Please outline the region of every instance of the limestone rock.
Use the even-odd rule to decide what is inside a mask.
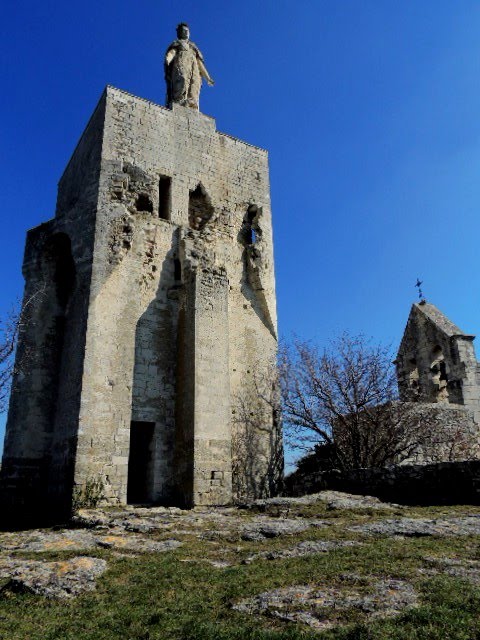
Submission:
[[[457,536],[480,535],[480,516],[473,515],[471,516],[446,518],[432,519],[421,518],[415,519],[411,518],[389,519],[377,522],[368,523],[349,527],[350,531],[360,532],[369,535],[402,536],[410,537],[431,536]]]
[[[95,536],[90,531],[79,531],[75,530],[63,531],[49,531],[37,530],[30,532],[17,532],[13,534],[0,534],[0,551],[6,551],[8,552],[17,551],[37,553],[46,552],[73,551],[86,550],[97,547]]]
[[[255,518],[248,524],[244,526],[241,535],[241,539],[249,541],[257,541],[284,535],[289,535],[303,532],[312,526],[312,522],[306,519],[269,518],[262,517]]]
[[[440,574],[447,575],[467,581],[476,586],[480,586],[480,561],[475,560],[440,557],[439,558],[431,557],[425,557],[424,561],[431,565],[418,570],[420,574],[427,576],[434,576]]]
[[[336,549],[356,546],[362,543],[354,541],[334,541],[326,540],[324,541],[304,541],[292,547],[284,549],[280,549],[258,553],[248,557],[243,562],[243,564],[250,564],[254,561],[264,559],[269,560],[307,556],[322,553],[326,553]]]
[[[330,628],[341,622],[342,613],[354,609],[361,613],[368,619],[395,616],[405,608],[416,606],[418,601],[417,595],[412,586],[407,582],[390,578],[369,577],[369,579],[351,574],[342,575],[341,585],[333,587],[322,585],[315,586],[301,585],[278,589],[260,594],[243,600],[232,606],[238,611],[251,614],[272,616],[282,620],[305,624],[317,630],[322,630]]]
[[[145,537],[126,535],[109,535],[100,537],[96,540],[99,546],[110,549],[138,552],[164,552],[172,550],[182,546],[182,542],[175,540],[167,540],[163,541],[151,540]]]
[[[328,509],[391,509],[398,506],[383,502],[377,498],[372,496],[357,495],[336,491],[323,491],[298,497],[279,497],[256,500],[248,506],[263,509],[274,506],[287,508],[298,505],[310,505],[322,502],[326,503]]]
[[[357,495],[334,491],[323,491],[315,495],[318,501],[326,502],[328,509],[356,509],[365,510],[374,509],[379,510],[392,509],[398,506],[383,502],[376,497],[365,495]]]
[[[99,535],[94,531],[71,530],[67,531],[45,531],[39,530],[32,532],[23,532],[12,534],[0,534],[0,551],[13,552],[26,552],[33,553],[71,551],[81,551],[96,548],[106,548],[120,551],[145,552],[163,552],[175,549],[183,544],[177,540],[170,540],[160,541],[129,533],[123,529],[112,529],[109,534]]]
[[[0,578],[8,580],[3,587],[3,590],[26,591],[49,598],[72,598],[86,591],[92,591],[95,587],[96,579],[103,574],[107,567],[107,562],[102,559],[92,557],[80,556],[66,561],[46,562],[5,558],[0,559]]]

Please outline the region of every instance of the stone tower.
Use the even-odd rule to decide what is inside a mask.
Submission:
[[[257,388],[262,385],[274,396],[272,369],[277,347],[276,308],[267,152],[216,130],[214,119],[174,103],[170,109],[107,86],[60,180],[55,218],[28,232],[23,268],[26,300],[31,300],[29,318],[21,334],[17,357],[29,363],[14,378],[2,467],[2,487],[7,498],[14,503],[47,502],[55,509],[70,505],[73,496],[83,496],[95,485],[108,503],[152,503],[191,506],[229,503],[234,497],[265,496],[274,493],[282,468],[281,432],[274,407]]]
[[[463,405],[471,411],[476,423],[480,425],[480,365],[477,361],[473,344],[474,336],[465,334],[436,307],[432,304],[422,301],[413,305],[397,355],[396,364],[399,388],[401,399],[446,405]]]

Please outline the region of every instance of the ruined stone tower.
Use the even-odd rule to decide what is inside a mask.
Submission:
[[[262,383],[272,394],[272,366],[277,348],[274,270],[267,152],[217,131],[214,119],[174,103],[172,110],[107,86],[60,180],[55,218],[28,232],[23,268],[26,300],[30,300],[29,319],[21,333],[17,359],[29,363],[16,374],[11,398],[2,468],[3,491],[16,503],[48,499],[50,505],[69,505],[73,499],[98,486],[107,502],[194,505],[226,504],[236,496],[263,496],[273,493],[282,470],[281,437],[274,407],[257,388]]]

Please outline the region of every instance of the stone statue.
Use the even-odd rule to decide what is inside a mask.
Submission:
[[[189,38],[190,34],[188,24],[180,23],[177,27],[177,37],[168,48],[165,57],[165,78],[167,86],[167,107],[171,108],[173,103],[193,108],[199,110],[199,95],[203,76],[210,87],[215,83],[210,76],[204,64],[202,54],[198,48]]]

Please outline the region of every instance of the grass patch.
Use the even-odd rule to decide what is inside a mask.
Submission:
[[[202,540],[190,534],[178,537],[185,542],[184,546],[172,552],[143,554],[133,558],[116,556],[108,550],[87,550],[86,554],[107,559],[109,570],[97,581],[97,590],[67,602],[47,600],[41,596],[0,592],[0,638],[7,640],[248,640],[304,640],[312,638],[347,640],[470,640],[480,637],[480,590],[467,582],[446,576],[426,577],[417,571],[426,565],[425,556],[479,559],[478,537],[438,538],[433,537],[405,538],[368,537],[345,530],[347,526],[387,518],[460,516],[480,513],[480,508],[458,507],[402,508],[394,512],[330,511],[320,504],[290,509],[290,515],[329,520],[331,526],[309,529],[293,536],[284,536],[260,542]],[[296,585],[337,585],[344,573],[403,579],[413,584],[421,598],[421,606],[397,617],[360,624],[350,613],[346,625],[319,634],[306,627],[262,616],[253,616],[232,610],[231,605],[241,599],[277,588]],[[267,550],[287,548],[303,540],[343,540],[361,540],[363,545],[305,557],[255,561],[248,565],[240,565],[242,558]],[[33,559],[65,560],[81,553],[68,551],[20,555]],[[216,569],[204,560],[225,559],[235,563],[232,567]],[[159,534],[159,538],[176,537],[172,531]]]

